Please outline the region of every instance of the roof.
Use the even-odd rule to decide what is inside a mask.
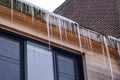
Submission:
[[[120,14],[119,16],[120,11],[118,10],[119,8],[119,4],[120,2],[117,2],[117,0],[66,0],[65,2],[54,11],[54,13],[56,13],[63,16],[71,19],[77,22],[81,25],[98,32],[103,34],[106,35],[114,36],[115,37],[120,38],[120,19],[119,21]]]

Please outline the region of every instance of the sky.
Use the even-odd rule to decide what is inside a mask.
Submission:
[[[51,12],[52,12],[66,0],[24,0],[27,1],[38,6]]]

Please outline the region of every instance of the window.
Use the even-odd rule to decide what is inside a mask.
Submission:
[[[26,37],[24,37],[20,35],[2,30],[0,30],[0,80],[84,80],[83,73],[82,58],[80,55],[74,54],[71,52],[67,51],[63,49],[58,48],[54,46],[51,46],[51,49],[49,49],[48,45],[44,43],[39,42]]]
[[[74,66],[75,62],[73,58],[65,57],[67,56],[58,55],[58,64],[59,76],[59,80],[75,80],[75,64]]]
[[[59,80],[84,80],[84,78],[83,75],[84,77],[83,72],[82,59],[80,55],[75,55],[70,52],[63,50],[59,49],[61,50],[57,49],[55,49],[56,60],[55,61],[57,65],[56,64],[57,78]]]
[[[27,44],[27,70],[28,80],[41,80],[39,79],[44,80],[84,80],[83,77],[82,61],[81,56],[72,55],[70,52],[60,49],[62,50],[60,50],[56,48],[54,49],[53,47],[50,51],[47,45],[47,48],[46,46],[35,43],[28,41]],[[79,69],[80,67],[81,69],[81,70]],[[80,62],[80,66],[79,64]]]
[[[20,80],[20,41],[19,41],[16,39],[10,37],[4,36],[0,34],[0,80]]]
[[[52,51],[50,50],[48,49],[50,48],[40,45],[30,42],[28,42],[27,45],[27,62],[28,66],[27,64],[28,68],[27,66],[28,70],[28,80],[54,80],[54,75],[53,70],[54,72],[53,68],[53,64]]]

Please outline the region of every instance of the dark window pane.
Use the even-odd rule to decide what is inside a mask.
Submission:
[[[75,69],[74,66],[75,68],[74,59],[72,58],[60,55],[58,55],[58,64],[59,72],[59,76],[60,80],[75,80]]]
[[[20,58],[19,54],[20,50],[19,52],[20,45],[19,47],[19,42],[15,41],[17,40],[11,39],[6,37],[0,36],[0,55],[7,57],[9,57],[13,59],[19,60],[20,59],[19,56]]]
[[[0,35],[0,80],[20,80],[20,43],[13,39],[3,36]]]
[[[61,74],[60,72],[60,80],[75,80],[74,76],[67,75],[65,74]]]
[[[75,72],[74,69],[74,59],[73,59],[59,55],[58,58],[59,72],[73,76],[76,74],[73,72]]]
[[[76,80],[73,78],[67,77],[61,76],[60,75],[60,80]]]

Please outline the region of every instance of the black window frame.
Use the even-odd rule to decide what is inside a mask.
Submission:
[[[53,53],[53,59],[54,61],[53,62],[55,66],[54,67],[54,72],[56,76],[55,75],[55,80],[59,80],[59,76],[58,63],[58,55],[60,55],[71,58],[75,60],[75,69],[74,67],[75,73],[75,78],[76,76],[75,80],[84,80],[84,74],[83,63],[82,59],[83,61],[82,56],[83,55],[76,53],[72,52],[64,49],[53,46],[52,48],[53,50],[52,49]],[[78,69],[78,67],[79,67],[79,68]]]
[[[38,44],[48,47],[49,47],[49,44],[48,44],[44,42],[33,39],[22,35],[18,34],[14,32],[13,32],[0,28],[0,34],[10,37],[15,39],[20,40],[20,80],[27,80],[27,76],[28,78],[27,73],[27,41],[28,41]],[[75,70],[77,69],[78,73],[74,73],[77,74],[78,79],[75,80],[84,80],[84,75],[83,62],[82,55],[68,50],[66,50],[61,47],[61,48],[56,46],[50,45],[51,51],[52,51],[53,59],[53,66],[54,70],[53,68],[54,72],[53,70],[54,74],[54,79],[57,80],[58,80],[58,64],[57,57],[58,53],[56,52],[60,51],[65,52],[68,54],[59,53],[64,56],[75,57],[77,61],[76,62],[77,65]],[[78,69],[77,67],[78,65],[79,67]]]

